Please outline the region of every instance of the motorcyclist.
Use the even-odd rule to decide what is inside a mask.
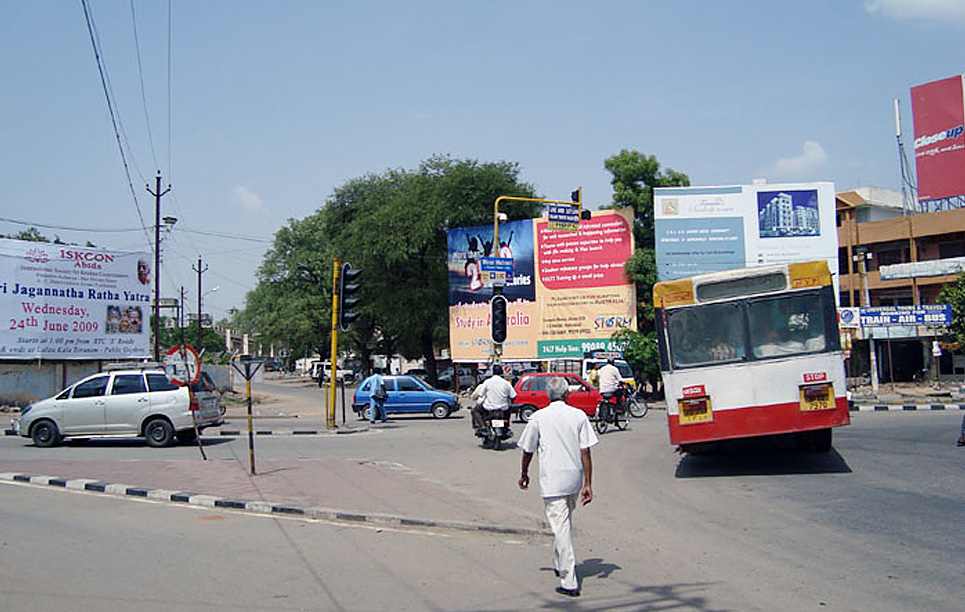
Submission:
[[[599,389],[602,397],[607,401],[605,406],[609,407],[609,400],[616,397],[618,403],[622,401],[622,391],[621,386],[622,380],[622,376],[619,370],[614,364],[614,358],[610,357],[605,365],[600,368],[599,373]],[[607,421],[609,414],[599,415]]]
[[[502,377],[503,370],[500,365],[493,365],[493,375],[477,386],[472,395],[476,403],[472,409],[472,423],[477,437],[485,437],[485,419],[487,414],[497,410],[502,411],[508,416],[512,400],[516,397],[516,392],[512,385]],[[512,434],[507,426],[503,437],[509,438]]]

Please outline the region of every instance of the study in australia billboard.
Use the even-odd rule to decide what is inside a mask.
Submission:
[[[58,360],[140,358],[149,356],[152,272],[151,255],[147,253],[120,252],[56,244],[0,239],[0,311],[3,323],[0,335],[0,359],[45,359]]]
[[[610,336],[622,327],[635,328],[636,305],[634,284],[624,275],[623,266],[633,252],[632,210],[594,211],[590,219],[580,221],[577,232],[552,230],[546,218],[500,223],[498,244],[494,242],[492,225],[453,229],[448,232],[450,354],[455,361],[488,361],[491,350],[489,301],[493,294],[491,282],[487,282],[487,258],[512,259],[511,272],[505,277],[503,293],[509,301],[507,341],[503,343],[503,360],[527,360],[582,357],[584,352],[596,349],[613,349]]]

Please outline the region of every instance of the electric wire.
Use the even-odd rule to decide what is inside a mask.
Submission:
[[[130,4],[133,35],[140,88],[148,140],[155,167],[158,167],[157,156],[153,140],[153,136],[146,97],[141,56],[137,26],[137,21],[134,0],[130,0]]]
[[[101,55],[94,31],[93,18],[86,0],[81,0],[87,26],[102,86],[104,92],[116,139],[128,184],[145,238],[150,242],[150,237],[133,184],[128,163],[121,140],[118,124],[106,79],[105,70],[101,60]]]

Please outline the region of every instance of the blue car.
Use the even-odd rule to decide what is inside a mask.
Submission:
[[[387,392],[385,406],[387,415],[400,414],[429,414],[438,419],[443,419],[460,408],[454,393],[437,390],[424,381],[414,376],[406,375],[386,375],[382,376]],[[368,377],[358,387],[353,396],[352,408],[361,418],[369,420],[369,402],[373,387],[372,377]]]

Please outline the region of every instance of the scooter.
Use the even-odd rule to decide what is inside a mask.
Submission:
[[[512,432],[509,426],[509,421],[505,417],[504,410],[490,411],[485,418],[485,426],[482,439],[484,448],[491,448],[498,451],[502,442],[512,437]]]

